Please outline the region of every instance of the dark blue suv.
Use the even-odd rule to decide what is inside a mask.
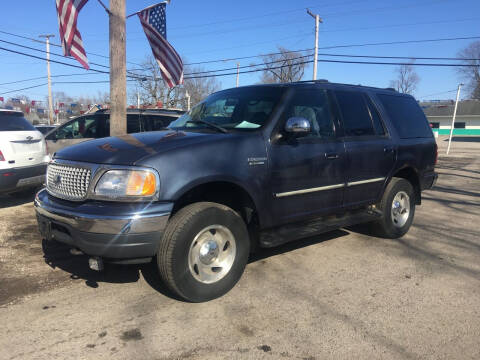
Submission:
[[[421,204],[421,191],[434,185],[437,148],[431,129],[421,109],[413,97],[390,90],[317,81],[286,84],[249,86],[221,91],[213,94],[171,124],[169,130],[98,139],[66,148],[56,153],[47,170],[47,187],[36,195],[35,203],[40,229],[44,236],[70,245],[90,256],[91,267],[99,267],[103,262],[133,263],[156,261],[162,279],[176,294],[190,301],[205,301],[223,295],[233,287],[243,272],[250,253],[259,247],[271,247],[303,237],[354,224],[372,222],[374,232],[390,238],[399,238],[407,232],[413,221],[415,206]]]

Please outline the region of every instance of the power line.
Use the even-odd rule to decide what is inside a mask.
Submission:
[[[1,50],[22,55],[33,58],[39,59],[45,61],[47,61],[47,59],[42,57],[10,49],[4,48],[5,47],[0,47],[0,51]],[[50,59],[50,62],[67,66],[76,68],[85,69],[81,66],[72,64]],[[90,68],[89,71],[92,71],[98,73],[106,74],[110,74],[110,72],[97,69]],[[135,75],[128,75],[127,73],[127,76],[132,78],[136,78],[139,76]]]
[[[41,84],[28,87],[20,89],[13,90],[1,93],[3,95],[11,93],[13,93],[21,91],[30,89],[40,87],[45,86],[49,83],[43,83],[45,84]]]
[[[320,56],[344,57],[363,58],[370,58],[393,59],[400,59],[423,60],[448,60],[455,61],[476,60],[480,60],[480,58],[463,58],[441,57],[427,57],[405,56],[389,56],[367,55],[357,55],[339,54],[323,53],[319,53]]]
[[[480,36],[472,36],[470,37],[463,37],[447,38],[431,39],[413,40],[395,41],[389,42],[367,43],[350,44],[340,45],[334,45],[322,47],[318,48],[322,50],[337,48],[360,47],[371,46],[392,45],[413,43],[436,42],[447,41],[466,40],[479,39]],[[239,57],[237,57],[220,59],[189,63],[184,65],[197,65],[213,63],[248,59],[262,57],[266,56],[273,55],[281,54],[283,52],[273,52],[271,53]],[[313,51],[313,48],[307,48],[309,49],[296,50],[288,51],[289,53],[296,52]]]
[[[456,92],[457,90],[458,89],[454,89],[452,90],[441,92],[430,94],[428,95],[418,96],[418,98],[424,98],[433,96],[446,94],[449,93]]]
[[[93,73],[88,72],[83,74],[78,73],[70,74],[63,74],[53,75],[51,76],[52,78],[57,77],[64,77],[77,76],[96,75],[105,75],[107,74]],[[0,83],[0,86],[3,85],[17,84],[18,83],[27,82],[42,79],[46,78],[44,77],[46,76],[42,76],[40,77],[31,78],[27,79],[24,79],[16,81],[8,82],[4,83]]]
[[[16,34],[9,32],[1,30],[0,29],[0,33],[20,38],[32,41],[42,43],[43,45],[43,42],[37,39],[21,35]],[[97,56],[102,58],[109,59],[109,56],[88,52],[87,55]],[[49,44],[56,47],[62,48],[63,47],[59,44],[53,43]],[[126,61],[129,63],[133,65],[141,66],[142,65],[135,63]],[[91,63],[91,64],[99,66],[106,67],[105,65],[95,64],[96,63]]]

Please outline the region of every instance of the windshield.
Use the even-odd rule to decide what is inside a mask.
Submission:
[[[251,131],[262,127],[268,120],[271,114],[281,97],[283,89],[279,87],[260,87],[256,88],[249,88],[233,89],[213,94],[176,120],[170,124],[169,128],[174,129],[213,129],[209,124],[213,124],[226,130],[242,130]]]

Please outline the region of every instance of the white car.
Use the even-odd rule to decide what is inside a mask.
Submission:
[[[9,193],[21,191],[30,188],[34,188],[44,183],[47,163],[50,159],[47,149],[46,142],[42,134],[31,124],[25,119],[22,112],[2,109],[0,109],[0,193]]]

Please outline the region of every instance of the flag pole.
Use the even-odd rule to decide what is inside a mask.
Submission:
[[[170,4],[171,0],[167,0],[160,2],[153,5],[147,7],[141,10],[131,14],[127,16],[126,17],[127,20],[129,18],[136,15],[142,11],[147,10],[154,7],[159,5],[160,4],[165,3]]]

